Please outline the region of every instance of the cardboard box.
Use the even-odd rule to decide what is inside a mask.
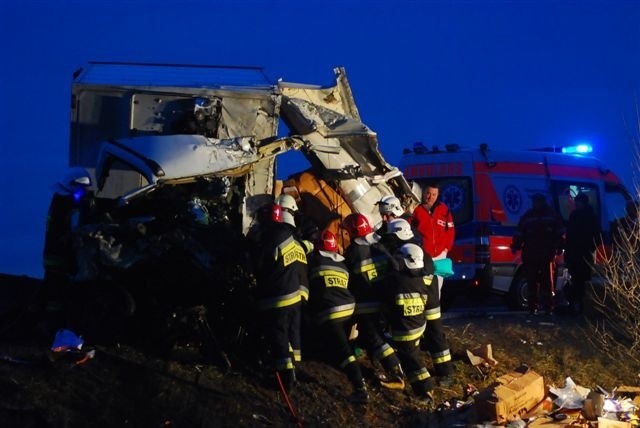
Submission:
[[[499,423],[508,422],[519,418],[530,411],[545,398],[545,389],[543,377],[531,370],[525,372],[514,371],[501,376],[490,386],[478,394],[475,399],[476,412],[478,417],[481,421],[495,421]]]

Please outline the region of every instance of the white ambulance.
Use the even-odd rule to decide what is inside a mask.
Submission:
[[[455,244],[449,255],[454,261],[455,276],[450,279],[443,293],[443,307],[464,289],[482,296],[489,292],[504,293],[513,309],[527,307],[527,284],[521,272],[520,254],[512,254],[510,247],[512,236],[523,213],[531,207],[531,196],[536,193],[545,194],[549,202],[562,216],[566,223],[574,206],[573,198],[579,192],[587,194],[591,204],[599,215],[605,248],[611,241],[612,226],[616,220],[624,216],[626,203],[632,199],[620,179],[597,159],[589,155],[590,146],[579,146],[561,149],[547,149],[516,151],[492,150],[484,143],[477,149],[465,149],[453,144],[440,148],[436,147],[428,148],[417,142],[412,149],[406,149],[399,165],[406,178],[421,186],[430,181],[439,182],[441,198],[451,210],[455,224]],[[568,278],[567,271],[560,265],[556,287],[559,291]]]

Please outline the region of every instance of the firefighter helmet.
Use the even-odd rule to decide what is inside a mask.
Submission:
[[[406,241],[414,237],[414,234],[408,221],[407,220],[398,218],[392,220],[387,224],[387,228],[386,233],[396,235],[401,241]]]
[[[315,247],[319,250],[322,250],[330,252],[337,252],[338,250],[337,238],[330,230],[323,231],[319,240]]]
[[[282,218],[282,222],[286,223],[296,228],[296,224],[294,216],[291,212],[287,211],[285,208],[282,208],[282,214],[281,212]]]
[[[347,216],[343,222],[343,226],[348,232],[352,237],[363,237],[369,234],[373,231],[366,216],[362,214],[356,213],[352,213]]]
[[[298,207],[296,202],[295,200],[292,196],[283,193],[277,197],[275,202],[279,205],[284,209],[289,210],[292,212],[294,212],[298,211]]]
[[[405,244],[400,248],[400,252],[401,256],[404,261],[405,265],[410,269],[420,269],[424,267],[424,254],[422,249],[418,245],[409,243],[410,244]]]
[[[257,218],[259,223],[263,224],[271,222],[275,222],[279,223],[282,222],[282,208],[278,204],[272,203],[267,203],[259,208],[257,212]]]
[[[377,204],[381,215],[388,214],[394,215],[396,217],[400,217],[404,212],[399,199],[393,195],[389,195],[382,198]]]

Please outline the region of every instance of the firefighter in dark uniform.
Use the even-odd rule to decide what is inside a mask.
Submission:
[[[355,213],[347,216],[344,221],[343,225],[351,237],[351,242],[345,253],[345,262],[349,270],[349,289],[356,299],[355,315],[354,319],[357,324],[358,334],[357,341],[367,352],[371,359],[379,361],[387,373],[389,385],[402,382],[403,375],[399,360],[394,350],[383,338],[380,327],[381,308],[380,295],[380,282],[387,269],[388,260],[386,251],[379,243],[380,237],[373,232],[368,220],[364,215]],[[383,386],[387,386],[387,382],[383,382]]]
[[[563,221],[559,214],[548,204],[544,195],[536,192],[532,197],[533,206],[523,214],[519,221],[516,232],[514,234],[511,247],[513,253],[522,250],[522,266],[527,282],[529,293],[529,309],[531,314],[537,314],[542,300],[547,314],[553,314],[555,302],[554,295],[555,256],[562,248],[563,243],[564,227]]]
[[[43,255],[44,275],[44,283],[43,292],[37,304],[40,308],[61,314],[67,301],[70,283],[77,270],[76,258],[73,246],[73,231],[83,224],[83,220],[90,207],[91,194],[88,189],[91,184],[90,174],[83,168],[76,167],[71,169],[63,180],[55,185],[47,216]]]
[[[309,260],[310,292],[309,309],[314,322],[318,326],[327,351],[332,359],[347,375],[354,388],[354,392],[351,397],[352,401],[363,403],[368,401],[369,397],[360,366],[350,345],[347,330],[355,308],[355,299],[348,289],[349,272],[344,262],[344,257],[338,253],[338,246],[336,236],[326,229],[321,235]]]
[[[293,386],[295,380],[294,361],[301,360],[300,315],[301,297],[300,288],[308,289],[307,264],[306,254],[300,243],[296,240],[290,227],[282,222],[282,211],[278,204],[269,204],[259,210],[261,229],[256,271],[257,282],[256,295],[258,306],[262,316],[262,328],[277,375],[285,388],[289,391]]]
[[[392,342],[397,351],[408,380],[419,399],[423,400],[429,404],[433,404],[433,398],[430,391],[434,388],[433,378],[421,360],[419,350],[420,339],[424,333],[427,326],[425,316],[425,311],[428,300],[426,285],[430,286],[434,279],[433,273],[425,276],[422,250],[417,244],[404,244],[398,252],[400,270],[391,270],[383,280],[383,300],[385,307],[385,312],[390,325]],[[437,290],[434,283],[433,288]]]
[[[440,299],[436,280],[432,281],[425,279],[426,293],[428,298],[425,308],[425,314],[427,325],[426,330],[420,345],[422,350],[428,351],[432,359],[434,370],[434,374],[438,377],[438,381],[441,386],[449,386],[452,381],[450,376],[453,372],[453,365],[448,341],[444,332],[441,316]],[[416,241],[409,223],[403,219],[395,219],[388,223],[386,239],[386,247],[394,254],[404,245],[410,243],[421,245],[421,243]],[[434,275],[434,262],[429,254],[423,253],[423,271],[428,275]],[[395,268],[404,268],[403,264],[392,263]]]

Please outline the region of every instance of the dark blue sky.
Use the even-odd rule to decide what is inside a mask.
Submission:
[[[640,0],[510,1],[233,1],[5,0],[0,3],[0,35],[3,41],[4,59],[0,72],[2,98],[0,120],[0,272],[41,276],[41,248],[51,185],[67,170],[71,73],[89,60],[264,66],[270,77],[299,82],[332,84],[334,66],[345,66],[363,121],[378,134],[383,155],[393,165],[400,159],[402,148],[420,140],[429,145],[455,142],[466,147],[485,142],[495,148],[527,148],[592,141],[599,156],[631,185],[633,154],[626,125],[636,128],[634,107],[640,88]],[[297,169],[288,160],[285,170]]]

